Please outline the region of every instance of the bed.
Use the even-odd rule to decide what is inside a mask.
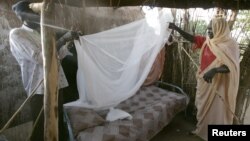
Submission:
[[[153,137],[159,132],[167,125],[170,123],[173,117],[180,112],[185,110],[189,102],[189,98],[182,89],[174,85],[169,84],[161,82],[157,82],[157,84],[152,86],[142,87],[134,96],[119,104],[116,108],[121,109],[131,114],[133,118],[131,119],[126,119],[118,120],[110,122],[104,120],[106,115],[108,111],[104,111],[98,112],[92,110],[79,107],[64,107],[65,119],[69,136],[69,141],[145,141],[149,140]]]

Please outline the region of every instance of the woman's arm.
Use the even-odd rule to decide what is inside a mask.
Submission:
[[[214,77],[216,73],[229,73],[230,72],[229,68],[225,65],[222,65],[222,66],[215,68],[210,69],[209,71],[204,74],[203,78],[206,82],[211,83],[212,82],[212,78]]]
[[[192,35],[186,32],[177,26],[173,23],[169,23],[169,28],[177,31],[177,32],[181,34],[181,36],[182,36],[187,40],[193,43],[194,43],[195,39],[194,41],[195,38],[194,35]]]

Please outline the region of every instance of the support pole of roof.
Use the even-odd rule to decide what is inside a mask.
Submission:
[[[54,25],[55,20],[54,5],[54,0],[43,0],[44,3],[42,8],[41,15],[41,27],[42,49],[43,53],[44,69],[44,141],[58,141],[58,61],[56,55],[55,35],[54,31],[51,27],[45,26],[43,26],[47,24],[52,25]]]
[[[228,22],[228,24],[231,31],[236,20],[237,16],[239,12],[239,10],[232,10],[232,14],[231,12]]]

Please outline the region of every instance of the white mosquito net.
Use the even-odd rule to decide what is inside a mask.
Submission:
[[[141,86],[146,78],[157,55],[167,41],[171,31],[168,27],[168,22],[172,22],[171,12],[167,9],[163,9],[159,11],[157,9],[146,14],[144,19],[140,20],[118,27],[102,32],[94,34],[82,36],[74,42],[78,53],[78,62],[77,83],[79,94],[79,99],[74,102],[66,104],[67,105],[81,106],[83,107],[95,109],[107,109],[116,105],[134,95]]]

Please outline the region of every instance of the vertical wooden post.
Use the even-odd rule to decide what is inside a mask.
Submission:
[[[249,66],[250,62],[250,42],[247,48],[244,53],[242,61],[240,63],[240,76],[241,74],[239,88],[237,98],[235,113],[236,115],[240,120],[241,121],[236,121],[238,120],[234,119],[234,124],[240,124],[244,123],[244,119],[245,117],[244,113],[247,107],[248,107],[246,101],[248,97],[247,94],[250,87],[250,83],[249,85],[250,79],[250,70],[248,66]]]
[[[237,16],[239,12],[239,10],[232,10],[232,12],[229,17],[228,24],[231,31],[236,20]]]
[[[44,126],[44,140],[47,141],[58,141],[58,61],[56,57],[55,33],[54,32],[52,28],[43,25],[47,24],[54,25],[55,20],[54,7],[54,1],[52,0],[45,0],[42,2],[44,2],[41,13],[41,27],[42,45],[44,64],[44,84],[45,82],[44,91],[45,89],[44,98],[44,117],[45,121]]]

